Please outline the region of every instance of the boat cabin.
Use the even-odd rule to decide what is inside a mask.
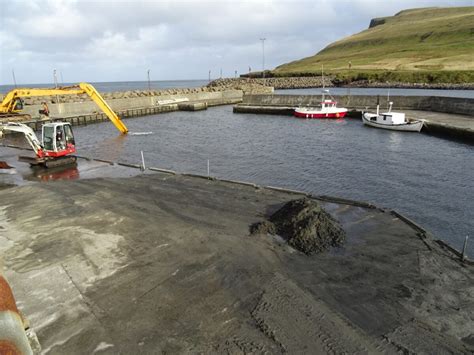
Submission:
[[[386,113],[381,113],[380,115],[376,116],[370,117],[370,121],[371,121],[382,124],[390,124],[394,125],[398,124],[402,124],[406,123],[405,119],[405,115],[404,113],[392,112],[388,112]]]
[[[332,100],[326,99],[321,102],[321,105],[322,109],[327,108],[335,108],[337,104],[337,102]]]

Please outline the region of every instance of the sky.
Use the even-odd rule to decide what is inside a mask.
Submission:
[[[282,64],[313,55],[334,41],[366,29],[371,18],[393,15],[402,9],[437,6],[474,6],[474,0],[257,0],[113,0],[9,0],[2,3],[0,15],[0,85],[13,84],[13,71],[17,83],[53,83],[55,69],[58,82],[146,81],[149,73],[151,80],[172,80],[207,79],[211,70],[211,78],[228,77],[262,69],[264,61],[266,70]]]

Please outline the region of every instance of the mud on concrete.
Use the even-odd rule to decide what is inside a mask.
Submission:
[[[277,234],[285,238],[289,245],[302,252],[308,255],[328,250],[331,247],[339,247],[344,243],[345,237],[345,233],[337,221],[330,216],[321,206],[317,201],[306,198],[302,198],[296,200],[290,201],[270,216],[269,221],[263,221],[252,225],[250,229],[252,234]]]
[[[99,178],[31,184],[4,189],[0,201],[0,252],[5,264],[5,272],[20,308],[37,334],[44,354],[127,353],[430,353],[473,353],[474,278],[472,267],[461,263],[450,253],[428,238],[421,239],[417,232],[400,219],[384,211],[326,202],[320,204],[345,230],[346,240],[342,247],[310,257],[275,238],[257,238],[249,235],[249,226],[273,214],[295,198],[294,194],[178,175],[155,174],[124,178]]]

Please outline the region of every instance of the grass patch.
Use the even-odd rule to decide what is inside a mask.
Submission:
[[[408,10],[403,11],[394,16],[372,21],[372,27],[359,33],[330,44],[316,55],[279,66],[271,72],[275,76],[296,76],[319,75],[323,64],[326,72],[330,72],[342,80],[361,80],[440,83],[462,83],[473,82],[474,60],[474,7],[454,7],[452,8],[431,8]]]

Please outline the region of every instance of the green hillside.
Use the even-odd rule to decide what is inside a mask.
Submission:
[[[444,81],[459,82],[474,81],[474,7],[454,7],[450,8],[427,8],[404,10],[393,16],[372,20],[368,29],[331,44],[315,55],[279,66],[273,71],[273,75],[319,74],[324,64],[324,70],[344,76],[350,76],[354,78],[366,76],[389,75],[405,80],[424,78],[428,81]]]

